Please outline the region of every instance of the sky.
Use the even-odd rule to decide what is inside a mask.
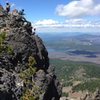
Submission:
[[[26,19],[32,22],[33,27],[35,27],[36,28],[38,32],[86,32],[95,33],[93,32],[100,34],[100,0],[0,0],[0,2],[5,8],[5,3],[8,2],[11,4],[11,10],[12,10],[16,8],[19,10],[24,9],[25,11],[25,15]]]

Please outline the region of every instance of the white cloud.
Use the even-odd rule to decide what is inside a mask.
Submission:
[[[84,19],[73,19],[65,20],[65,22],[61,23],[63,22],[59,22],[51,19],[43,19],[45,20],[40,20],[33,23],[33,27],[42,28],[57,28],[55,29],[60,28],[69,28],[67,27],[74,28],[72,27],[77,28],[81,28],[79,27],[84,28],[100,28],[100,21],[96,20],[98,21],[91,21]]]
[[[73,32],[71,31],[77,32],[78,31],[83,32],[81,31],[86,32],[87,31],[91,32],[95,31],[93,32],[100,32],[100,20],[94,20],[96,21],[92,20],[93,21],[89,20],[91,21],[84,19],[69,19],[64,21],[63,23],[61,22],[56,21],[52,19],[46,19],[42,20],[36,21],[32,24],[33,26],[33,27],[37,28],[37,31],[42,32],[70,32],[68,31]]]
[[[86,16],[89,15],[87,16],[92,16],[99,15],[100,13],[100,3],[97,4],[95,1],[96,0],[74,0],[76,1],[71,1],[71,2],[65,5],[58,5],[56,8],[56,13],[60,16],[76,17]]]
[[[99,29],[100,27],[100,21],[92,21],[84,19],[69,19],[71,20],[67,20],[65,21],[65,25],[66,27],[75,28],[83,28],[85,31],[85,28],[89,28],[93,30],[94,29],[95,31],[95,28]]]
[[[59,22],[51,19],[43,19],[45,20],[40,20],[35,23],[37,25],[54,25],[58,23]]]
[[[41,20],[33,22],[32,26],[33,24],[33,27],[35,27],[39,29],[46,29],[46,28],[50,29],[51,32],[53,30],[51,29],[60,28],[62,27],[62,24],[59,22],[52,19],[44,19],[42,20]]]

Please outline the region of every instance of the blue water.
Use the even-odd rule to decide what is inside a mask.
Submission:
[[[40,33],[38,34],[42,39],[49,53],[50,52],[57,52],[68,53],[74,55],[85,55],[87,57],[91,57],[89,58],[94,57],[92,58],[96,57],[95,52],[91,52],[86,50],[78,50],[77,48],[73,48],[67,47],[66,43],[64,42],[67,42],[62,40],[65,39],[69,39],[69,37],[74,37],[78,39],[80,39],[81,36],[81,38],[84,37],[84,39],[90,36],[91,38],[91,35],[86,33],[81,33],[77,32],[79,33],[75,32],[73,33],[69,33],[65,32],[67,33]]]

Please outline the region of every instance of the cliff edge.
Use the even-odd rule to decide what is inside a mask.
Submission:
[[[9,14],[3,9],[3,6],[2,9],[0,7],[0,100],[59,100],[59,99],[61,95],[61,86],[55,74],[54,68],[50,66],[49,62],[48,53],[44,45],[42,40],[39,36],[32,33],[32,29],[31,22],[27,21],[25,17],[22,15],[16,10],[15,10]]]

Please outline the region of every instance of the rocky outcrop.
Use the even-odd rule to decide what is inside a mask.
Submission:
[[[100,90],[99,89],[95,92],[94,99],[95,100],[100,100]]]
[[[92,93],[93,94],[90,93],[86,94],[84,98],[80,100],[100,100],[100,90],[98,88],[94,94]]]
[[[17,14],[12,14],[14,13],[7,14],[6,12],[0,16],[0,100],[59,100],[59,99],[61,95],[61,86],[54,72],[54,68],[53,67],[49,65],[49,62],[48,53],[41,39],[38,35],[32,34],[32,27],[30,22],[25,19],[23,15],[20,15],[17,11]]]

